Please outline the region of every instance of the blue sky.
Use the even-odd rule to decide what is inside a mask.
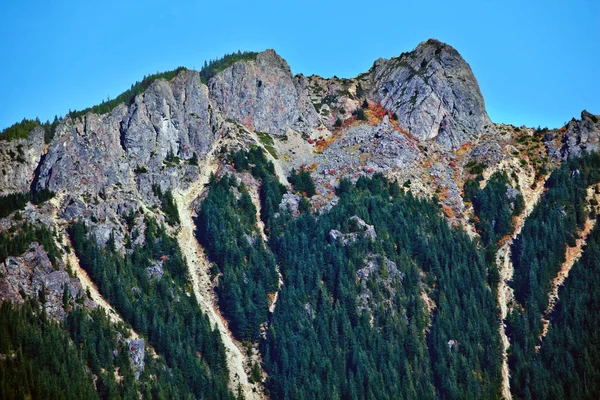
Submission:
[[[600,114],[600,0],[494,1],[396,1],[392,2],[352,1],[214,1],[209,4],[199,1],[117,1],[107,0],[53,1],[5,0],[0,5],[0,129],[26,117],[46,120],[74,109],[81,109],[116,96],[145,75],[177,67],[200,68],[204,61],[234,51],[273,48],[288,61],[294,73],[352,77],[367,70],[378,57],[389,58],[411,50],[420,42],[433,37],[454,46],[470,64],[478,80],[492,121],[521,125],[558,127],[585,109]]]

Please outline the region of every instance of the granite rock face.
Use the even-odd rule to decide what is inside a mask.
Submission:
[[[600,116],[592,114],[584,110],[581,114],[581,120],[572,119],[566,126],[564,131],[552,132],[548,133],[543,139],[548,149],[548,155],[555,160],[566,160],[573,157],[578,157],[585,153],[599,152],[600,130]]]
[[[25,253],[17,257],[7,257],[5,261],[0,264],[0,301],[8,300],[17,304],[22,304],[26,298],[38,297],[41,291],[45,291],[45,301],[44,306],[49,317],[62,321],[66,315],[63,305],[63,296],[66,289],[70,297],[74,299],[84,294],[80,281],[76,278],[69,276],[64,265],[57,260],[57,269],[52,265],[42,245],[33,242]],[[84,296],[86,307],[95,308],[96,304]]]
[[[370,90],[372,98],[397,115],[399,123],[421,140],[434,139],[447,148],[454,148],[484,133],[492,133],[494,129],[491,121],[486,111],[484,101],[477,82],[470,67],[454,48],[436,40],[431,39],[422,43],[413,51],[390,60],[380,59],[375,62],[370,72]]]
[[[34,178],[35,171],[41,159],[44,148],[44,128],[38,127],[32,130],[26,139],[18,139],[10,141],[0,141],[0,195],[28,192],[31,184]]]
[[[235,120],[251,130],[283,135],[289,127],[302,132],[319,125],[319,119],[307,96],[305,81],[300,75],[296,80],[292,75],[289,65],[271,49],[258,54],[255,61],[244,61],[236,63],[211,79],[208,83],[210,94],[214,99],[219,109],[226,118]]]
[[[199,74],[195,71],[183,71],[170,82],[160,79],[154,82],[143,94],[138,96],[123,119],[120,127],[124,149],[127,153],[129,160],[137,165],[147,165],[151,163],[151,159],[155,158],[161,162],[171,153],[183,159],[190,159],[195,151],[200,156],[207,151],[214,138],[211,128],[211,115],[207,87],[201,83]]]
[[[183,71],[170,82],[160,79],[155,82],[129,106],[120,105],[109,114],[99,115],[89,113],[81,119],[66,118],[57,130],[57,134],[40,169],[39,186],[56,191],[67,188],[75,192],[87,191],[95,193],[114,185],[131,189],[136,185],[144,198],[150,201],[152,184],[157,184],[164,190],[178,187],[184,177],[195,178],[194,168],[176,168],[180,164],[194,157],[201,158],[208,150],[215,139],[215,132],[219,132],[219,120],[212,115],[206,86],[201,84],[198,71]]]
[[[139,378],[144,369],[145,363],[145,339],[127,339],[125,342],[129,349],[129,354],[130,358],[134,371],[134,375],[136,379],[140,379]]]
[[[42,162],[39,172],[38,186],[47,188],[55,192],[65,189],[72,193],[80,193],[84,191],[92,193],[97,193],[107,186],[116,184],[125,185],[131,183],[131,177],[124,151],[120,144],[119,124],[126,111],[125,106],[119,106],[111,114],[99,115],[89,113],[82,119],[73,120],[67,116],[57,129],[56,135],[49,148],[48,153]]]

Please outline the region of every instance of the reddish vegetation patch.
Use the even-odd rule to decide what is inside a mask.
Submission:
[[[391,119],[393,119],[393,114],[388,110],[384,109],[382,105],[380,104],[374,104],[376,105],[371,105],[369,106],[369,110],[373,113],[375,117],[379,119],[383,119],[386,114]]]
[[[315,140],[311,138],[307,139],[308,143],[315,145],[314,150],[315,153],[322,153],[335,141],[342,136],[342,132],[356,125],[366,123],[373,126],[381,123],[385,116],[388,116],[392,129],[400,132],[413,144],[421,142],[406,129],[400,126],[399,125],[397,120],[393,118],[393,114],[389,110],[385,109],[382,105],[377,103],[378,104],[369,104],[368,108],[363,108],[365,119],[360,121],[355,113],[342,121],[341,126],[335,127],[332,133],[331,137],[325,139],[321,138]]]

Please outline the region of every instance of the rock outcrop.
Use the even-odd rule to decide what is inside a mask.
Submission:
[[[421,140],[434,139],[447,148],[457,147],[483,133],[490,133],[494,131],[492,123],[486,111],[484,101],[477,82],[470,67],[454,48],[436,40],[431,39],[418,45],[414,51],[389,60],[377,59],[370,72],[371,97],[398,116],[399,123]]]
[[[361,237],[368,240],[373,241],[377,238],[377,235],[373,225],[370,225],[356,215],[349,218],[349,226],[352,232],[343,233],[335,229],[330,230],[328,237],[330,242],[340,241],[345,246],[353,243]]]
[[[50,146],[48,153],[42,162],[39,172],[38,185],[56,192],[66,188],[71,193],[99,193],[108,186],[115,185],[128,185],[132,183],[129,167],[123,150],[120,145],[119,125],[121,120],[126,113],[126,107],[120,105],[111,114],[99,115],[90,113],[81,119],[74,120],[68,117],[58,126],[55,137]]]
[[[127,191],[133,191],[136,184],[144,200],[151,202],[153,185],[158,185],[163,191],[181,186],[195,179],[198,169],[184,161],[204,156],[220,131],[220,120],[212,114],[206,86],[201,83],[198,71],[183,71],[170,82],[163,79],[157,80],[129,106],[121,105],[108,114],[100,115],[89,113],[80,119],[66,118],[57,130],[56,136],[40,169],[39,186],[56,191],[67,188],[74,193],[85,191],[97,193],[115,185]]]
[[[49,317],[59,320],[65,319],[67,309],[64,309],[63,296],[65,292],[72,298],[84,297],[87,307],[96,308],[95,304],[85,296],[81,284],[77,278],[69,276],[63,265],[57,261],[57,269],[52,265],[47,254],[42,246],[34,242],[24,254],[16,257],[8,257],[0,266],[0,302],[7,300],[21,305],[26,298],[40,298]]]
[[[548,148],[548,155],[555,160],[566,160],[573,157],[578,157],[585,153],[598,152],[600,148],[600,116],[591,114],[585,110],[581,112],[581,120],[572,119],[565,127],[557,132],[550,132],[545,135],[543,140]]]
[[[129,355],[134,371],[134,375],[136,379],[140,379],[139,378],[144,369],[145,363],[145,339],[126,339],[125,342],[129,349]]]
[[[296,80],[292,75],[289,65],[278,55],[272,50],[267,50],[258,54],[255,60],[237,62],[214,77],[208,83],[210,94],[225,117],[237,121],[249,129],[283,136],[289,128],[304,132],[319,125],[319,119],[307,96],[305,81],[300,75]]]
[[[32,130],[26,139],[18,139],[10,141],[0,141],[0,195],[28,192],[31,184],[34,179],[35,172],[43,153],[44,147],[44,130],[41,126]]]
[[[154,162],[162,163],[169,153],[178,156],[183,159],[190,159],[194,152],[199,156],[204,155],[215,138],[211,128],[211,114],[207,88],[201,82],[198,72],[194,71],[183,71],[170,82],[162,79],[157,80],[141,95],[137,96],[129,111],[122,121],[120,127],[124,148],[132,164],[139,165],[148,165]]]

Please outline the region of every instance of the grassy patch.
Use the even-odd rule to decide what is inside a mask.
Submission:
[[[260,141],[263,145],[266,150],[276,159],[278,159],[278,156],[276,151],[274,147],[274,142],[272,138],[268,133],[264,132],[257,131],[254,133],[256,133]]]

